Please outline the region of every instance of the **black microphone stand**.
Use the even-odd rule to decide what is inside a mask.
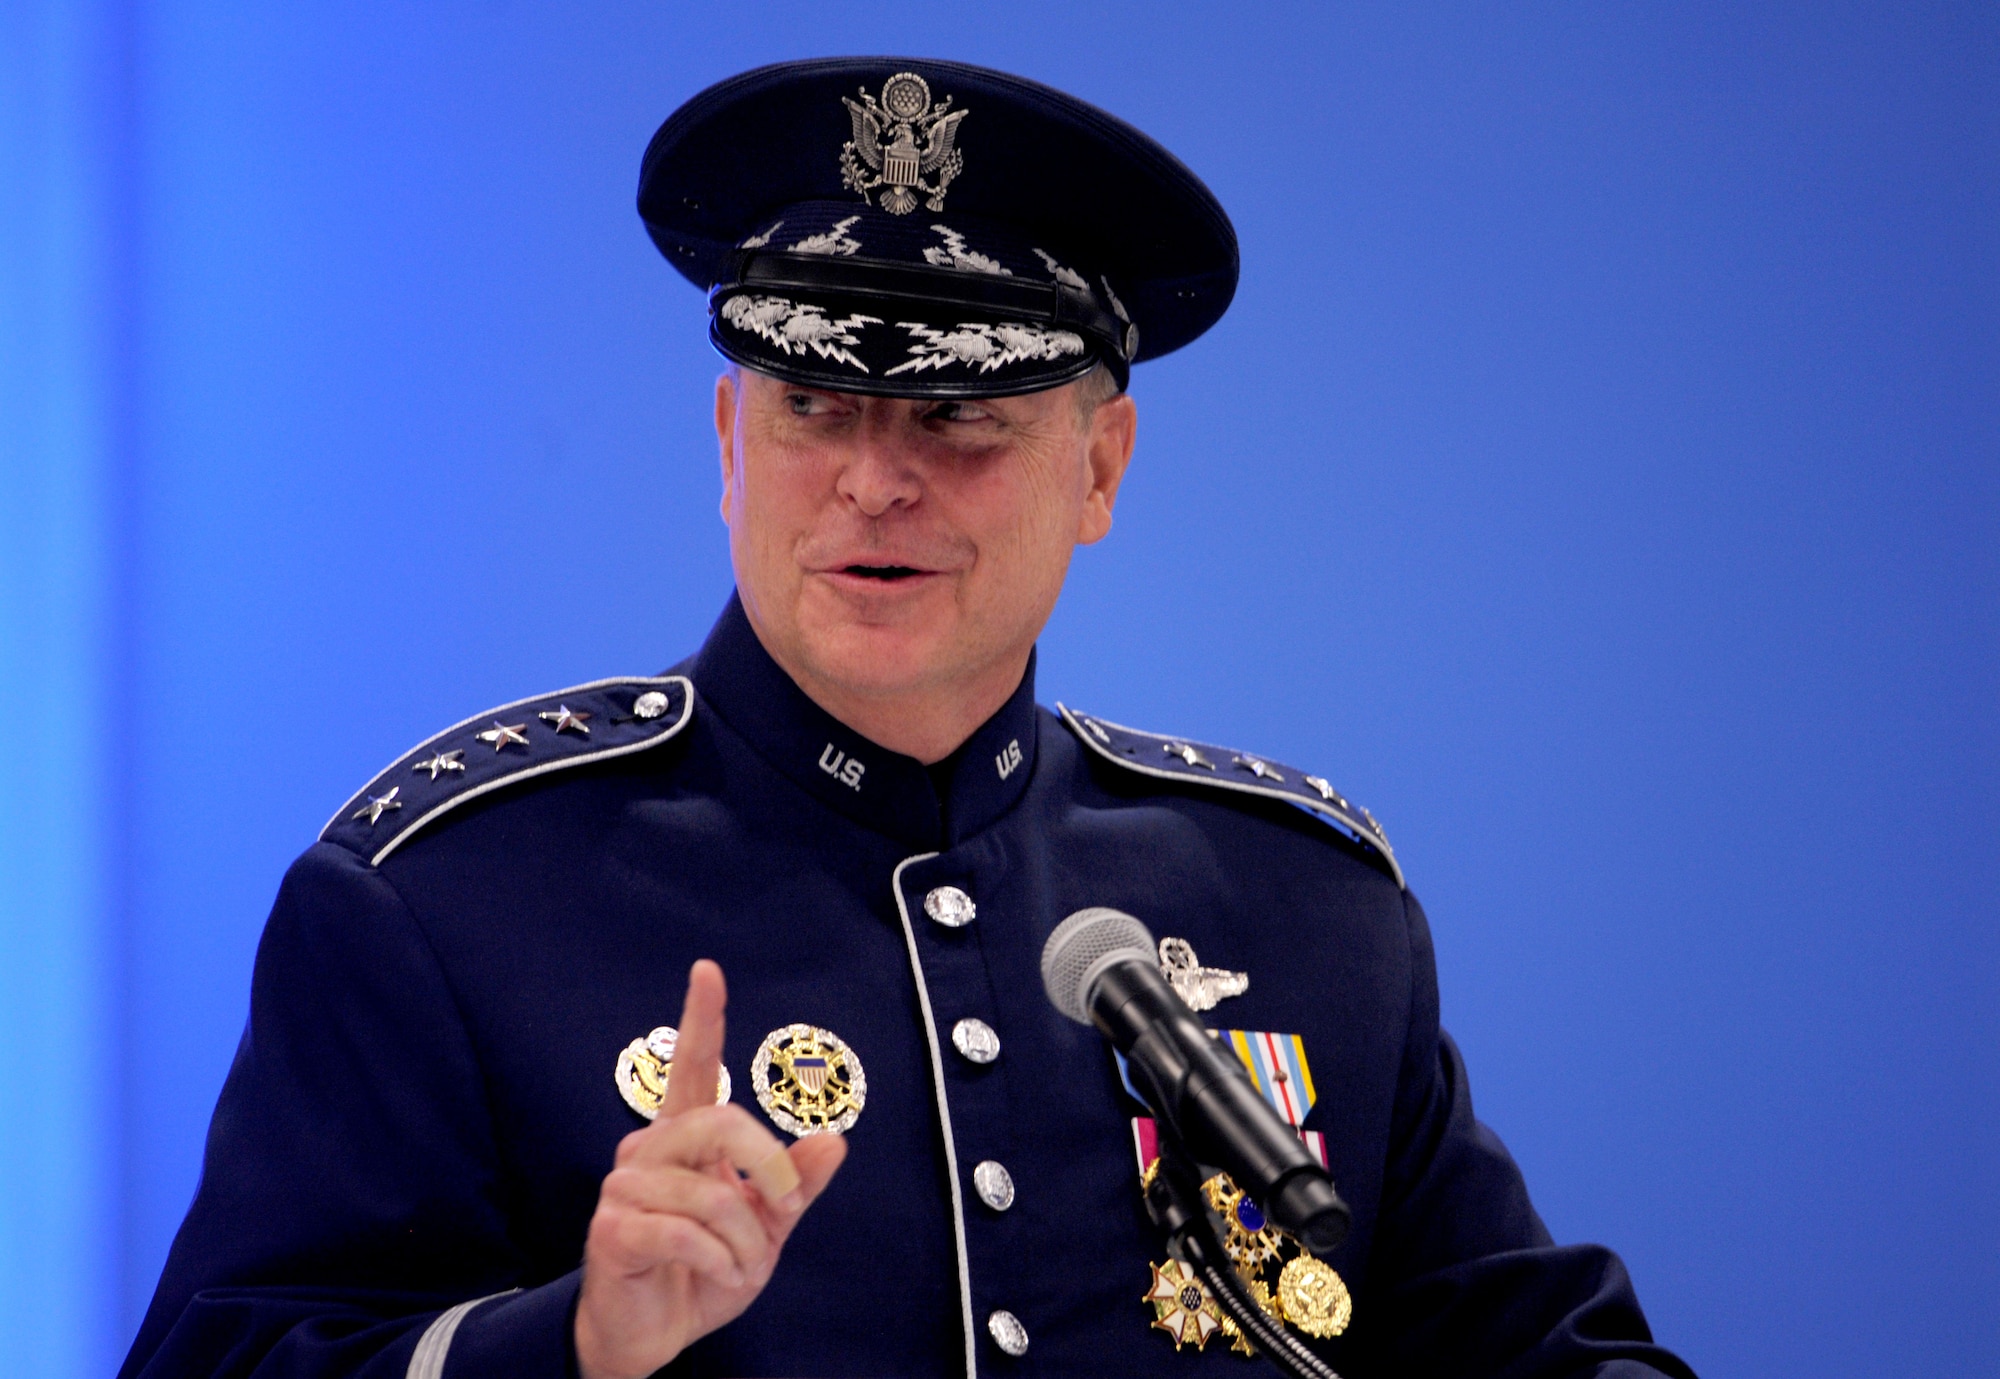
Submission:
[[[1148,1211],[1167,1237],[1168,1253],[1190,1266],[1215,1297],[1221,1309],[1270,1362],[1295,1379],[1341,1379],[1335,1371],[1261,1309],[1246,1288],[1222,1244],[1202,1189],[1199,1169],[1164,1119],[1158,1121],[1159,1166],[1144,1194]]]

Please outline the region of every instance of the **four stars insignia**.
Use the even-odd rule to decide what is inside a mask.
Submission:
[[[438,751],[412,765],[412,774],[426,774],[434,783],[441,775],[466,772],[465,748]],[[568,731],[587,737],[591,734],[586,722],[596,715],[589,711],[573,710],[564,702],[554,710],[541,712],[536,717],[550,725],[556,735]],[[478,741],[492,744],[496,753],[511,745],[530,747],[525,723],[507,724],[495,718],[490,728],[475,735]],[[349,816],[354,820],[364,820],[370,828],[377,824],[384,813],[401,810],[400,786],[393,786],[381,796],[365,796],[365,802]],[[664,711],[665,697],[656,693],[640,697],[638,717],[657,716]]]

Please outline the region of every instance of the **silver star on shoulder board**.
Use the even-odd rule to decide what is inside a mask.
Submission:
[[[1266,778],[1281,783],[1285,780],[1284,776],[1268,763],[1257,758],[1240,755],[1235,755],[1232,763],[1260,778]]]
[[[1386,847],[1388,844],[1386,832],[1372,813],[1364,806],[1355,806]]]
[[[1165,754],[1177,757],[1190,766],[1198,766],[1212,771],[1216,769],[1215,764],[1191,745],[1183,743],[1165,743],[1162,749]]]
[[[1304,783],[1319,793],[1322,799],[1343,809],[1349,808],[1348,802],[1325,778],[1309,775],[1304,777]]]
[[[1179,996],[1195,1012],[1210,1010],[1222,1000],[1241,995],[1248,989],[1248,973],[1201,966],[1191,945],[1184,939],[1169,937],[1159,941],[1159,962],[1162,973]]]
[[[570,711],[564,703],[557,711],[547,711],[539,713],[538,717],[543,721],[553,723],[555,732],[559,734],[566,730],[572,730],[582,735],[588,736],[590,731],[585,722],[594,716],[591,712]]]
[[[402,805],[396,798],[401,787],[395,786],[382,796],[369,796],[366,803],[354,812],[351,818],[359,820],[365,816],[370,827],[378,822],[383,813],[401,809]]]
[[[462,761],[463,749],[457,749],[449,752],[440,752],[431,758],[416,763],[413,767],[413,772],[421,772],[428,771],[431,780],[435,781],[441,772],[462,772],[466,769]]]
[[[510,744],[529,746],[524,731],[526,724],[506,725],[496,719],[491,730],[481,732],[476,735],[479,740],[493,744],[496,753]]]

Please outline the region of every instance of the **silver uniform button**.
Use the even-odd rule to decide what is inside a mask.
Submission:
[[[971,897],[963,890],[954,886],[940,886],[929,891],[924,900],[924,911],[934,921],[949,928],[958,928],[970,923],[976,916],[976,907]]]
[[[634,716],[641,719],[655,719],[666,713],[669,703],[667,696],[659,691],[649,691],[638,696],[633,707]]]
[[[990,1335],[1002,1351],[1011,1356],[1018,1357],[1025,1354],[1029,1346],[1029,1338],[1024,1326],[1014,1314],[1005,1310],[996,1310],[988,1316],[987,1327]]]
[[[987,1160],[979,1163],[974,1169],[973,1179],[976,1192],[986,1205],[996,1211],[1003,1212],[1009,1209],[1015,1200],[1015,1188],[1009,1172],[997,1161]]]
[[[989,1064],[999,1057],[1001,1045],[997,1033],[985,1022],[976,1018],[960,1019],[954,1026],[951,1035],[954,1047],[965,1059],[978,1064]]]

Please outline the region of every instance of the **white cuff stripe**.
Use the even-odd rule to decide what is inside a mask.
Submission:
[[[423,1333],[411,1357],[406,1373],[406,1379],[442,1379],[449,1350],[457,1329],[469,1313],[484,1302],[521,1291],[515,1288],[502,1292],[460,1303],[441,1313]]]

